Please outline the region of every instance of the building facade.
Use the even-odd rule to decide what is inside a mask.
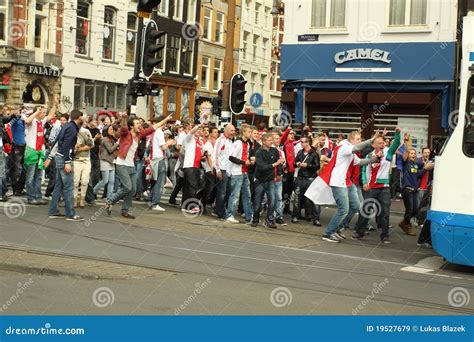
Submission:
[[[271,53],[271,66],[269,74],[269,88],[270,104],[269,104],[272,121],[276,118],[281,118],[281,115],[279,116],[281,105],[281,97],[282,83],[280,78],[281,60],[281,46],[283,42],[284,32],[284,18],[285,2],[282,0],[278,2],[278,13],[273,16],[272,48]],[[272,122],[274,125],[279,123]]]
[[[367,138],[374,130],[386,127],[391,133],[397,125],[412,133],[415,147],[420,148],[424,145],[437,146],[445,137],[453,101],[456,60],[457,0],[434,0],[430,1],[412,0],[378,0],[374,1],[318,0],[307,1],[299,0],[287,3],[285,11],[285,31],[282,53],[281,79],[285,82],[281,101],[289,111],[295,114],[296,122],[305,123],[315,131],[327,128],[333,136],[360,128]]]
[[[0,47],[3,51],[0,55],[0,71],[2,75],[2,82],[0,86],[0,104],[5,103],[13,105],[25,104],[30,105],[47,104],[53,100],[54,95],[60,95],[62,64],[61,65],[62,42],[63,6],[62,1],[38,0],[0,0]]]
[[[198,82],[196,96],[196,106],[195,111],[196,116],[208,116],[211,122],[217,123],[218,118],[213,113],[215,109],[213,105],[218,97],[218,93],[223,87],[222,81],[224,76],[224,64],[227,36],[228,5],[227,1],[221,0],[216,0],[210,3],[208,2],[201,4],[200,17],[200,31],[199,48],[200,52],[197,63],[197,70]],[[234,40],[234,46],[237,50],[239,46],[240,18],[240,0],[236,1],[237,8],[236,13],[236,24]]]
[[[278,92],[270,90],[271,79],[270,72],[272,67],[273,19],[271,12],[273,3],[273,0],[242,0],[242,9],[240,35],[240,43],[238,61],[238,70],[247,80],[247,92],[245,113],[248,115],[265,116],[267,123],[272,110],[280,108],[275,103],[274,98],[278,96]],[[257,108],[251,107],[250,98],[253,93],[260,93],[263,98],[263,104]],[[252,118],[252,122],[260,121]],[[276,107],[272,109],[272,105]]]

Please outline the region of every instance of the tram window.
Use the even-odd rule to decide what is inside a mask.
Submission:
[[[464,130],[463,145],[463,151],[465,155],[471,158],[474,158],[474,76],[471,76],[470,80],[468,84],[467,102],[466,107],[466,125]]]

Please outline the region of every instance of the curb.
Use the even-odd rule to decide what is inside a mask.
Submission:
[[[0,262],[0,270],[18,272],[49,276],[65,276],[82,279],[91,280],[98,280],[102,278],[96,274],[86,273],[78,273],[70,272],[59,270],[53,268],[43,267],[27,266],[10,263]]]

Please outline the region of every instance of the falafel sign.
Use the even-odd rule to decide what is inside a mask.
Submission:
[[[58,77],[60,76],[60,72],[59,68],[53,68],[48,66],[28,65],[27,64],[26,69],[27,73],[37,75],[47,76]]]

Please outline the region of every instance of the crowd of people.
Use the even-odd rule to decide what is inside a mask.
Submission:
[[[290,127],[268,128],[262,123],[258,128],[244,123],[237,127],[228,123],[220,133],[219,128],[207,123],[197,123],[193,120],[175,121],[172,115],[159,117],[150,122],[127,114],[92,116],[78,110],[59,114],[57,97],[47,111],[44,106],[15,108],[3,105],[0,123],[0,181],[0,200],[6,201],[9,196],[25,196],[30,205],[49,205],[49,217],[77,221],[85,220],[75,210],[89,205],[94,206],[98,195],[103,194],[107,214],[111,215],[114,207],[121,201],[121,217],[135,219],[131,210],[134,199],[146,201],[153,212],[163,212],[162,195],[166,186],[173,188],[168,204],[177,205],[178,194],[182,192],[180,207],[183,212],[192,215],[210,215],[233,224],[248,224],[255,227],[262,223],[264,227],[272,229],[286,225],[285,214],[294,225],[304,219],[321,228],[321,208],[334,204],[337,209],[324,230],[323,241],[338,243],[345,239],[352,222],[352,239],[360,240],[371,230],[378,230],[370,224],[370,218],[375,215],[381,243],[390,243],[390,202],[401,194],[406,211],[399,226],[407,235],[416,235],[415,224],[425,221],[419,211],[421,201],[429,195],[434,166],[431,149],[424,147],[420,158],[411,144],[411,136],[397,128],[391,140],[386,132],[375,132],[372,138],[362,141],[361,132],[355,131],[332,142],[327,129],[315,134],[306,126],[299,135]],[[40,184],[48,182],[44,196]],[[430,244],[425,234],[422,244]],[[60,209],[60,203],[64,203],[64,215]],[[373,203],[369,208],[363,206],[367,203]]]

